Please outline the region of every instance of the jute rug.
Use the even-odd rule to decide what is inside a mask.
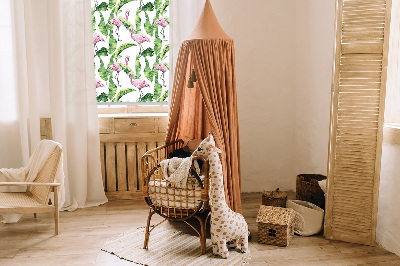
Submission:
[[[150,234],[149,246],[148,250],[143,249],[143,245],[145,232],[145,228],[133,229],[121,235],[114,240],[106,242],[102,250],[117,256],[122,259],[140,264],[152,266],[157,265],[244,265],[249,258],[249,253],[244,254],[236,250],[230,250],[230,254],[228,260],[212,255],[211,240],[207,238],[207,251],[205,255],[201,255],[199,237],[189,235],[179,231],[161,227],[157,227]]]

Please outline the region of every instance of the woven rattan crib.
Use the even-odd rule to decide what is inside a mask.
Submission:
[[[192,162],[196,160],[202,160],[202,170],[203,178],[196,174],[193,168],[193,162],[186,186],[182,188],[175,187],[174,184],[163,179],[160,163],[163,159],[168,159],[171,153],[183,147],[183,140],[178,140],[169,144],[150,150],[143,155],[141,161],[143,192],[143,196],[146,203],[150,206],[150,210],[147,222],[144,249],[148,248],[150,232],[157,226],[166,220],[179,221],[183,221],[196,231],[200,237],[201,249],[203,255],[206,251],[206,224],[210,216],[209,207],[209,196],[208,192],[209,184],[208,162],[202,157],[197,156],[192,158]],[[156,213],[165,218],[164,220],[150,229],[151,216]],[[200,224],[200,233],[191,223],[191,218],[197,219]]]

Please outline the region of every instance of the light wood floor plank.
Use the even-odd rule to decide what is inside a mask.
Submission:
[[[60,213],[60,235],[54,236],[53,217],[49,214],[38,214],[38,218],[34,219],[32,215],[26,215],[16,224],[0,224],[0,265],[49,265],[50,261],[52,265],[98,265],[102,266],[111,265],[135,265],[100,250],[104,242],[130,229],[145,226],[148,213],[148,206],[141,200],[122,200],[109,202],[101,206]],[[387,266],[400,265],[400,258],[378,246],[373,247],[328,240],[321,235],[309,237],[295,236],[293,240],[288,247],[279,247],[261,244],[257,243],[257,225],[255,221],[261,200],[261,193],[247,193],[242,196],[243,212],[253,237],[249,245],[252,258],[249,265],[297,265],[383,265]],[[193,234],[193,230],[183,223],[164,223],[162,226],[178,229]],[[155,215],[151,223],[157,223],[163,219]],[[291,193],[288,198],[293,198],[295,193]]]

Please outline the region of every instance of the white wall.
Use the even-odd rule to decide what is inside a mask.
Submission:
[[[377,242],[390,251],[395,253],[400,256],[400,214],[399,209],[400,195],[399,191],[400,187],[400,146],[396,146],[391,144],[384,144],[382,148],[382,164],[380,180],[380,188],[378,206],[377,237]]]
[[[314,173],[327,174],[328,147],[329,137],[330,109],[332,74],[332,69],[334,54],[334,36],[335,8],[335,0],[322,1],[316,0],[305,0],[301,1],[297,1],[297,31],[296,54],[295,109],[295,173]]]
[[[254,0],[250,1],[228,0],[216,0],[211,2],[223,29],[235,40],[236,56],[236,70],[240,135],[242,179],[242,191],[247,192],[269,190],[278,187],[282,189],[294,189],[296,173],[319,173],[326,174],[328,138],[330,91],[333,52],[334,22],[334,0],[325,1],[315,0],[300,1],[292,0]]]
[[[235,42],[236,56],[236,74],[241,153],[242,185],[242,191],[259,191],[263,189],[279,186],[287,188],[291,187],[291,178],[294,174],[292,166],[293,162],[294,132],[293,128],[294,108],[295,45],[296,37],[296,5],[294,0],[284,1],[254,0],[250,1],[226,0],[224,1],[212,1],[213,7],[222,27]]]

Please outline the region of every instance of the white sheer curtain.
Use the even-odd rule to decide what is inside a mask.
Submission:
[[[91,8],[89,0],[12,0],[6,1],[9,7],[11,1],[11,19],[15,42],[11,47],[17,56],[7,65],[15,66],[15,86],[10,82],[0,84],[1,90],[14,91],[18,94],[9,93],[9,100],[15,112],[5,112],[1,108],[0,123],[7,123],[6,127],[2,126],[1,136],[13,136],[13,141],[0,141],[0,167],[17,167],[26,166],[31,152],[40,140],[40,117],[52,117],[53,139],[63,145],[66,198],[64,206],[66,210],[98,205],[106,202],[101,175],[97,109],[95,93],[95,89]],[[6,161],[8,151],[14,152],[14,158]],[[14,79],[10,72],[9,80]]]
[[[170,23],[171,28],[170,33],[170,64],[171,68],[170,75],[170,89],[173,83],[175,66],[182,41],[186,40],[192,31],[203,8],[205,0],[170,0]]]
[[[0,21],[0,33],[2,37],[2,41],[0,43],[0,81],[1,79],[0,88],[0,168],[6,167],[11,168],[19,167],[23,164],[23,160],[21,150],[19,128],[17,106],[15,103],[17,100],[17,94],[15,89],[15,73],[14,46],[11,15],[11,8],[10,1],[0,1],[0,17],[2,18]]]

